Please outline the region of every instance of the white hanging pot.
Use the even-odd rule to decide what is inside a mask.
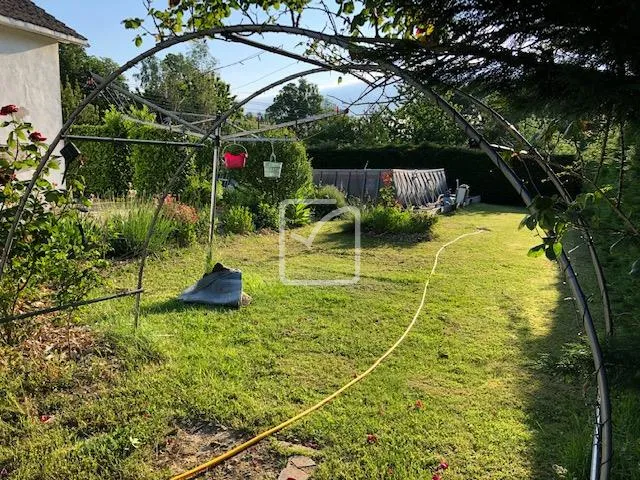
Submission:
[[[273,143],[271,144],[272,150],[270,157],[270,161],[263,161],[264,173],[264,177],[269,178],[280,178],[282,169],[282,162],[278,162],[275,155]]]
[[[264,177],[269,178],[280,178],[281,174],[282,166],[282,162],[265,161],[263,162],[264,170]]]

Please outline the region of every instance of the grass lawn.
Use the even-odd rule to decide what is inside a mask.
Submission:
[[[100,332],[99,346],[82,360],[71,361],[61,353],[48,360],[24,357],[0,364],[0,383],[8,388],[0,396],[0,463],[14,479],[166,478],[224,451],[226,446],[264,430],[305,409],[363,371],[395,341],[415,314],[436,250],[457,236],[483,226],[489,232],[463,239],[445,250],[429,287],[426,306],[410,336],[372,375],[327,406],[276,436],[280,440],[313,448],[318,466],[313,479],[431,479],[431,470],[444,458],[451,464],[444,479],[555,479],[554,463],[569,468],[569,477],[585,478],[589,447],[589,396],[583,396],[582,383],[540,367],[544,353],[556,354],[563,343],[579,340],[577,321],[554,263],[525,256],[528,248],[536,243],[530,232],[516,230],[524,212],[483,205],[440,219],[431,242],[407,243],[364,237],[360,282],[350,286],[317,287],[285,286],[278,280],[278,236],[274,234],[219,239],[219,260],[244,272],[245,291],[253,297],[252,304],[240,310],[213,310],[174,301],[177,294],[201,275],[205,256],[203,246],[172,252],[149,263],[140,332],[132,335],[131,298],[87,307],[79,315],[81,321],[93,323]],[[318,236],[311,251],[300,245],[288,249],[287,276],[299,278],[342,278],[353,273],[353,240],[335,223]],[[274,478],[296,447],[271,440],[208,474],[208,478]],[[112,286],[134,286],[135,265],[114,267]],[[40,421],[40,415],[52,415],[51,421]]]

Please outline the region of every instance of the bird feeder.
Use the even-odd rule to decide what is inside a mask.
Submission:
[[[281,174],[282,166],[282,162],[278,162],[275,155],[274,146],[271,142],[271,148],[272,150],[269,161],[263,161],[264,173],[264,178],[280,178]]]
[[[223,155],[224,164],[227,169],[243,169],[246,165],[246,161],[248,157],[248,152],[246,148],[242,145],[238,144],[230,144],[224,147],[222,157]],[[238,147],[242,150],[238,153],[234,153],[228,150],[228,148],[233,146]]]

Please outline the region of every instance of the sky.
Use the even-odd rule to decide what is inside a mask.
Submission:
[[[136,17],[145,18],[146,12],[142,0],[111,0],[105,1],[69,0],[33,0],[42,8],[87,38],[90,44],[88,54],[112,58],[120,65],[153,45],[153,40],[147,37],[142,47],[136,47],[133,42],[134,31],[125,29],[121,22],[126,18]],[[210,53],[216,58],[220,68],[247,58],[242,64],[221,68],[218,72],[223,79],[231,85],[232,93],[240,99],[269,84],[287,75],[314,67],[266,52],[258,56],[254,55],[259,51],[249,46],[219,41],[209,41]],[[334,72],[317,74],[307,77],[308,80],[318,85],[322,94],[329,97],[332,102],[342,106],[334,97],[338,97],[346,102],[353,101],[366,88],[363,83],[351,76],[343,76],[342,82],[338,83],[339,74]],[[272,34],[256,40],[300,53],[304,50],[299,44],[303,39],[299,37]],[[255,112],[264,111],[271,103],[278,89],[274,89],[268,93],[258,97],[244,108],[246,112]],[[311,11],[301,26],[318,29],[322,27],[322,19]],[[184,52],[188,47],[184,44],[167,51]],[[228,19],[228,24],[240,23],[240,19]],[[157,2],[158,8],[165,3],[161,0]],[[132,81],[132,74],[126,76]]]

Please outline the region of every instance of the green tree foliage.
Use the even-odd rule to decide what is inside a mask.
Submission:
[[[68,82],[73,85],[78,85],[82,88],[86,85],[92,72],[103,77],[107,76],[119,68],[119,64],[112,59],[107,57],[99,57],[88,54],[84,47],[71,44],[60,44],[59,49],[60,77],[63,82]],[[114,81],[119,85],[126,88],[127,86],[125,78],[121,76]]]
[[[61,91],[61,97],[63,121],[67,120],[72,112],[77,108],[80,103],[84,100],[85,96],[82,90],[77,83],[73,84],[67,81]],[[86,106],[77,119],[76,122],[80,124],[91,125],[100,124],[100,116],[98,108],[96,105],[91,104]]]
[[[162,59],[151,57],[144,60],[141,65],[140,73],[135,76],[140,83],[140,89],[144,96],[170,110],[214,115],[228,109],[233,101],[228,84],[221,80],[215,72],[216,61],[210,54],[206,43],[198,42],[193,44],[187,54],[168,54]]]
[[[76,107],[82,102],[86,95],[93,87],[90,74],[94,73],[105,78],[120,66],[113,60],[106,57],[99,57],[87,54],[85,47],[69,44],[60,44],[59,49],[60,77],[63,85],[62,96],[63,119],[66,120]],[[101,116],[110,106],[109,102],[103,97],[99,97],[85,109],[76,123],[89,124],[98,124]],[[121,76],[114,80],[116,84],[124,88],[128,88],[125,78]]]
[[[304,139],[307,145],[328,145],[336,146],[357,145],[368,146],[389,144],[395,136],[393,113],[386,111],[379,111],[368,115],[358,116],[347,114],[337,115],[313,124],[308,135]]]
[[[464,145],[467,138],[451,118],[422,94],[414,94],[394,113],[393,117],[395,121],[395,140],[404,143],[418,144],[428,142],[452,146]]]
[[[275,122],[282,122],[291,121],[314,115],[319,114],[327,110],[324,106],[324,98],[319,92],[318,86],[303,79],[299,79],[297,83],[289,83],[285,85],[275,97],[272,105],[268,107],[266,111],[269,119]]]

